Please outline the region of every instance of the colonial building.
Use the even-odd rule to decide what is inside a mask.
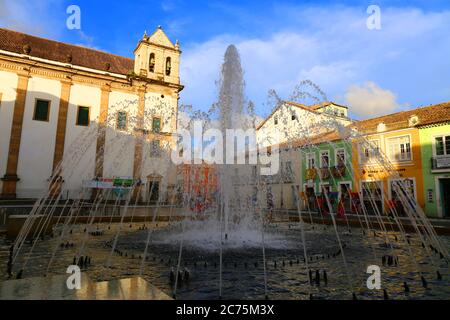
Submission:
[[[293,102],[286,101],[276,108],[257,128],[257,141],[264,146],[287,143],[308,137],[318,135],[336,128],[337,124],[344,126],[353,122],[348,118],[348,108],[337,104],[333,102],[326,102],[319,104],[309,106]]]
[[[301,175],[304,180],[302,194],[301,196],[305,209],[315,209],[317,205],[315,196],[325,192],[336,196],[334,200],[343,199],[343,204],[346,210],[350,210],[350,193],[355,182],[351,164],[352,148],[351,140],[343,140],[336,130],[311,138],[309,143],[304,145],[300,148],[301,162]]]
[[[279,173],[272,177],[268,177],[268,190],[273,196],[273,201],[275,209],[295,209],[297,196],[295,188],[304,186],[305,180],[301,173],[302,163],[302,154],[299,150],[305,146],[314,143],[314,138],[334,131],[340,126],[343,128],[353,122],[348,117],[348,108],[344,106],[329,101],[322,103],[309,106],[293,102],[285,102],[273,111],[257,128],[257,139],[258,143],[264,146],[278,146],[280,154],[280,168]]]
[[[441,217],[450,218],[450,104],[449,102],[434,106],[432,110],[428,109],[426,116],[421,118],[417,126],[419,130],[422,157],[425,206],[425,212],[431,217]]]
[[[175,175],[170,168],[170,162],[158,150],[169,149],[174,145],[172,134],[176,129],[179,93],[184,87],[180,84],[179,71],[180,50],[178,43],[173,44],[160,27],[152,34],[144,36],[139,40],[132,59],[78,46],[57,42],[0,28],[0,189],[2,198],[36,198],[45,194],[51,184],[50,177],[58,176],[58,190],[65,198],[92,197],[92,190],[82,190],[92,188],[92,181],[103,182],[103,187],[116,177],[130,178],[143,182],[140,188],[140,199],[154,198],[150,191],[158,190],[159,197],[175,183]]]
[[[430,181],[440,182],[441,177],[444,180],[442,186],[445,186],[445,172],[449,169],[445,165],[446,153],[439,153],[439,158],[444,160],[442,170],[431,166],[436,157],[431,157],[431,152],[427,152],[430,148],[431,141],[427,137],[430,132],[422,131],[450,118],[450,106],[448,103],[410,110],[358,122],[353,125],[362,135],[365,140],[361,144],[358,139],[354,139],[352,160],[355,174],[354,178],[357,182],[354,188],[363,194],[364,201],[377,204],[379,212],[388,212],[390,207],[394,207],[402,214],[402,209],[394,184],[397,179],[403,180],[407,188],[406,192],[415,199],[428,215],[436,217],[436,211],[432,211],[430,203],[426,206],[426,202],[434,202],[442,198],[442,195],[435,198],[439,188],[432,187]],[[444,137],[448,135],[444,126],[432,132],[437,137]],[[385,157],[389,162],[383,163],[379,160]],[[393,171],[398,173],[397,177],[392,176]],[[424,199],[426,191],[428,199]],[[428,181],[424,185],[424,178]]]

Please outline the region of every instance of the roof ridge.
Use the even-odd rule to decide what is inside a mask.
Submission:
[[[3,30],[7,32],[12,32],[21,35],[34,38],[43,41],[52,42],[57,44],[61,44],[75,47],[100,53],[109,55],[114,56],[119,58],[128,59],[131,61],[135,60],[134,59],[124,56],[105,51],[84,46],[78,44],[74,44],[70,43],[42,37],[43,36],[38,36],[6,28],[0,28],[0,30]]]
[[[360,120],[357,122],[372,121],[383,118],[399,115],[401,114],[412,113],[423,110],[424,109],[430,108],[437,107],[448,104],[450,107],[450,101],[445,101],[447,102],[443,102],[427,106],[415,108],[416,109],[404,110],[376,117]]]

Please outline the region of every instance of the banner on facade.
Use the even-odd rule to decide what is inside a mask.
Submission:
[[[115,177],[113,178],[102,178],[95,180],[84,180],[83,183],[83,187],[85,188],[98,189],[119,189],[117,188],[126,189],[130,189],[133,185],[135,180],[129,177]]]
[[[445,168],[449,168],[450,166],[450,157],[444,157],[440,158],[436,158],[436,168],[438,169]]]

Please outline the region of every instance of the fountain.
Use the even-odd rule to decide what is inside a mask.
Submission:
[[[141,180],[118,179],[114,188],[93,190],[86,187],[79,189],[77,198],[62,200],[62,192],[54,192],[56,188],[62,188],[58,178],[72,176],[83,155],[100,134],[115,130],[108,123],[103,127],[93,127],[76,139],[49,182],[49,192],[36,202],[10,250],[7,272],[4,277],[27,277],[64,274],[69,264],[79,264],[96,282],[139,275],[175,298],[196,299],[253,299],[258,298],[281,299],[383,299],[399,299],[446,298],[450,296],[448,270],[450,240],[437,235],[424,213],[401,179],[392,184],[403,206],[405,216],[401,216],[394,207],[388,208],[389,216],[385,216],[374,201],[374,190],[363,186],[362,192],[371,195],[369,202],[347,190],[356,212],[352,217],[340,209],[332,195],[325,192],[307,197],[301,193],[301,186],[291,184],[297,210],[274,213],[271,189],[275,184],[294,181],[294,173],[288,170],[272,176],[261,175],[262,164],[212,164],[203,162],[178,166],[185,169],[173,194],[150,204],[155,185],[146,186]],[[236,46],[228,46],[221,72],[218,101],[206,112],[195,111],[184,105],[180,110],[191,116],[185,130],[192,131],[199,120],[204,123],[203,132],[211,128],[220,129],[222,142],[227,140],[226,129],[254,129],[256,121],[252,103],[245,100],[243,74]],[[265,137],[265,143],[279,148],[280,154],[294,152],[301,154],[316,151],[315,137],[333,132],[340,137],[340,143],[350,149],[355,139],[371,151],[376,148],[354,127],[344,125],[332,117],[321,116],[314,119],[291,118],[288,111],[288,119],[277,119],[281,124],[294,120],[298,126],[294,133],[286,128],[281,138]],[[123,165],[126,160],[123,152],[132,140],[146,146],[145,131],[141,128],[124,136],[117,136],[118,153],[105,170],[111,172]],[[310,81],[302,81],[288,100],[299,103],[312,98],[317,104],[327,100],[325,94]],[[367,268],[370,264],[383,267],[383,290],[369,290],[366,286]],[[399,176],[385,155],[379,153],[376,158],[376,163],[393,177]],[[273,109],[291,108],[272,90],[269,96]],[[343,166],[354,182],[360,173],[345,162]],[[170,163],[170,147],[162,153],[163,163]],[[149,191],[149,200],[143,202],[139,196],[146,187]],[[10,247],[11,241],[2,239],[0,251]],[[143,171],[151,160],[144,156],[140,164]],[[335,172],[325,168],[328,178],[338,179]],[[166,165],[159,170],[166,172],[176,169]],[[236,150],[247,155],[256,150]],[[333,148],[337,142],[324,139]],[[219,145],[224,155],[230,149]],[[124,101],[123,104],[134,105],[137,101]],[[205,144],[218,144],[219,139]],[[322,173],[317,177],[323,182]]]

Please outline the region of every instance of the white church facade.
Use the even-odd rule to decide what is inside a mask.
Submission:
[[[160,27],[151,35],[144,34],[134,52],[134,60],[83,47],[48,40],[0,28],[0,199],[39,198],[49,191],[63,194],[62,198],[83,198],[92,197],[93,184],[108,186],[119,178],[143,182],[139,189],[139,199],[146,200],[151,197],[157,199],[174,187],[175,177],[170,159],[162,155],[163,151],[172,148],[174,144],[172,133],[176,132],[179,94],[183,88],[179,76],[179,61],[181,52],[178,43],[173,44]]]

